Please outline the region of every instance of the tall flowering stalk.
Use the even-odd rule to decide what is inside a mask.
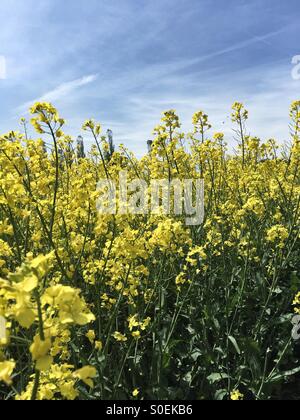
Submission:
[[[275,399],[289,392],[293,377],[299,373],[299,357],[295,336],[300,304],[299,260],[300,190],[299,101],[291,106],[291,126],[292,144],[283,147],[273,139],[266,141],[247,135],[246,122],[250,116],[242,103],[234,103],[232,117],[239,144],[238,150],[233,154],[227,145],[228,141],[224,133],[215,133],[204,110],[196,112],[192,118],[193,130],[186,134],[182,132],[179,118],[174,109],[164,112],[159,125],[155,128],[151,151],[139,159],[123,146],[107,154],[108,141],[101,135],[101,126],[91,119],[82,128],[92,134],[95,144],[83,154],[81,137],[78,156],[71,137],[63,132],[65,122],[51,103],[37,103],[31,109],[33,126],[43,138],[31,139],[26,123],[22,121],[24,134],[12,131],[0,137],[0,316],[5,322],[5,331],[0,334],[0,399],[34,400],[155,399]],[[203,224],[187,227],[184,217],[174,213],[132,214],[117,195],[115,204],[123,210],[116,214],[99,214],[97,208],[102,196],[98,186],[99,180],[108,179],[118,184],[120,171],[126,172],[128,180],[151,185],[151,181],[163,179],[168,181],[203,178],[205,182],[205,218]],[[131,200],[136,192],[128,189],[126,196]],[[49,136],[53,143],[44,147]]]

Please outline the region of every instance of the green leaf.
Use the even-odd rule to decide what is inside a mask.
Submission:
[[[241,353],[241,351],[237,343],[236,339],[232,336],[228,336],[229,341],[230,340],[238,354],[240,355]]]
[[[272,383],[277,382],[281,380],[290,376],[292,376],[300,372],[300,367],[298,367],[291,370],[280,373],[275,373],[267,379],[266,383]]]
[[[226,389],[221,389],[217,391],[216,391],[215,395],[215,399],[218,400],[224,400],[224,398],[228,393]]]
[[[223,380],[231,378],[230,377],[230,376],[224,373],[213,373],[207,377],[208,381],[212,384],[219,382]]]
[[[291,290],[293,293],[297,293],[299,291],[300,287],[300,278],[298,276],[296,271],[293,271],[291,274]]]

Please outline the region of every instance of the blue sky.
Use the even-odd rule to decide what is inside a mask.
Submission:
[[[181,118],[184,130],[191,129],[191,115],[201,108],[208,113],[216,131],[224,131],[229,140],[232,135],[232,125],[230,121],[230,106],[235,100],[244,101],[250,112],[249,131],[264,138],[274,137],[282,141],[288,138],[288,107],[292,100],[300,99],[300,80],[292,79],[292,57],[300,54],[300,4],[298,0],[178,0],[0,0],[0,55],[5,56],[7,65],[7,78],[0,81],[0,116],[1,132],[17,129],[19,117],[26,116],[26,108],[37,99],[49,100],[59,108],[60,112],[68,121],[68,131],[76,137],[84,120],[91,117],[101,122],[104,130],[112,128],[117,143],[124,143],[139,155],[145,150],[146,139],[151,138],[152,129],[159,122],[161,111],[175,107]]]

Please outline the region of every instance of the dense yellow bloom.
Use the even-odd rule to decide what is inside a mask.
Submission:
[[[59,319],[62,324],[72,324],[85,325],[96,319],[95,318],[94,315],[90,312],[86,305],[84,301],[79,295],[80,291],[67,286],[58,285],[47,289],[41,301],[45,304],[49,304],[55,308],[59,311]]]
[[[74,372],[74,377],[75,377],[81,380],[87,385],[91,388],[93,388],[94,384],[93,382],[93,378],[95,378],[97,374],[97,372],[95,368],[91,366],[86,366]]]
[[[133,330],[132,335],[135,339],[140,339],[141,335],[140,331],[134,331]]]
[[[12,381],[11,376],[15,368],[16,364],[14,361],[6,361],[4,362],[0,362],[0,381],[2,381],[6,383],[7,385],[11,385],[12,383]]]
[[[295,297],[293,303],[293,305],[300,305],[300,291]]]
[[[141,330],[143,331],[147,329],[146,328],[150,325],[151,321],[151,319],[152,318],[148,317],[142,321],[139,325]]]
[[[22,327],[29,328],[34,323],[37,313],[36,308],[32,301],[32,295],[34,291],[38,286],[39,282],[46,274],[50,267],[49,261],[53,255],[52,253],[46,256],[40,256],[22,265],[16,273],[10,274],[7,281],[3,280],[0,280],[0,285],[6,292],[5,297],[14,303],[9,307],[9,314],[13,315]]]
[[[243,104],[238,102],[235,102],[232,107],[232,121],[235,122],[241,120],[247,120],[248,118],[248,112],[245,108]]]
[[[121,342],[125,342],[127,341],[127,337],[119,332],[115,332],[113,335],[113,336],[117,341]]]
[[[243,400],[244,399],[244,395],[240,393],[240,391],[238,390],[236,390],[232,392],[230,396],[231,400],[235,401],[239,400]]]
[[[147,380],[147,398],[157,398],[157,382],[166,383],[164,375],[170,376],[169,384],[177,383],[193,396],[197,393],[214,396],[219,389],[218,377],[222,377],[225,390],[227,376],[252,389],[263,379],[254,377],[253,363],[245,357],[248,345],[257,353],[257,372],[263,371],[266,351],[271,346],[275,357],[277,343],[286,342],[290,333],[279,320],[288,318],[287,305],[299,284],[298,278],[300,210],[299,206],[300,128],[300,101],[295,101],[290,109],[292,145],[284,149],[273,139],[266,141],[247,135],[246,124],[249,114],[242,103],[234,103],[232,113],[239,144],[234,155],[227,146],[227,134],[212,132],[208,114],[199,110],[193,115],[191,132],[182,134],[180,119],[174,109],[164,112],[160,124],[154,129],[154,139],[148,154],[139,159],[123,146],[114,152],[98,121],[87,120],[82,127],[96,143],[89,151],[84,151],[84,143],[78,139],[77,150],[72,138],[64,132],[65,121],[52,104],[41,102],[31,107],[32,125],[42,138],[34,139],[15,131],[0,136],[0,315],[6,321],[4,337],[0,339],[0,380],[11,387],[8,395],[20,400],[40,400],[138,397],[142,386]],[[118,186],[123,172],[130,182],[138,179],[149,187],[156,180],[205,180],[205,220],[200,226],[187,226],[184,218],[173,209],[167,215],[162,206],[150,214],[131,215],[128,203],[122,203],[120,191],[116,195],[117,214],[100,214],[97,209],[101,196],[98,186],[99,180],[109,179]],[[290,346],[278,369],[292,365]],[[293,300],[293,310],[300,315],[300,292]],[[232,401],[245,398],[238,389],[229,394]],[[219,375],[221,360],[230,372]],[[167,386],[162,397],[171,396],[173,386]],[[270,358],[267,375],[274,367]],[[203,383],[201,391],[194,388]],[[210,384],[202,378],[212,378]],[[92,388],[95,377],[98,383]]]
[[[72,365],[62,364],[59,365],[53,364],[49,370],[40,373],[40,386],[38,390],[36,400],[45,400],[64,399],[73,400],[77,398],[79,394],[78,390],[75,388],[76,382],[78,379],[74,374]],[[27,386],[25,391],[16,397],[17,400],[31,400],[33,388],[35,383],[32,380]]]
[[[140,322],[138,319],[138,314],[137,314],[128,318],[128,327],[131,333],[132,337],[136,338],[134,339],[139,339],[141,336],[141,331],[145,331],[146,329],[149,325],[151,321],[151,318],[149,317]]]
[[[289,233],[286,227],[285,227],[281,225],[276,225],[272,227],[272,228],[268,230],[267,235],[267,241],[271,242],[272,243],[278,243],[279,248],[283,248],[285,244],[286,239],[289,237]]]
[[[87,334],[86,335],[86,336],[89,340],[91,344],[94,344],[96,336],[94,331],[93,330],[89,330]]]
[[[133,329],[134,328],[139,326],[139,323],[137,319],[138,317],[138,315],[135,315],[133,316],[129,318],[128,317],[129,330],[132,331]]]
[[[300,314],[300,291],[295,297],[292,304],[294,307],[294,311],[295,313]]]
[[[49,339],[43,340],[38,336],[36,336],[30,348],[30,351],[32,355],[32,359],[37,362],[36,363],[36,369],[42,371],[48,370],[50,367],[53,361],[53,359],[49,354],[51,347],[51,340]]]
[[[135,397],[137,397],[139,395],[140,391],[138,389],[134,389],[133,393],[132,391],[132,396]]]
[[[102,341],[95,341],[95,349],[100,351],[101,350],[103,349],[103,345]]]

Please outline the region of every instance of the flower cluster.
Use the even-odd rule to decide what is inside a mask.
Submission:
[[[111,139],[101,135],[101,125],[92,119],[82,125],[96,143],[86,153],[82,141],[76,148],[71,137],[63,132],[65,121],[50,103],[37,103],[31,109],[33,128],[44,138],[30,139],[27,133],[13,131],[0,136],[0,315],[5,321],[5,334],[0,337],[0,397],[24,400],[139,398],[160,399],[224,398],[238,401],[245,398],[238,389],[242,386],[259,399],[276,396],[279,377],[284,382],[288,376],[282,369],[292,372],[297,364],[291,346],[286,347],[290,333],[288,313],[293,296],[299,289],[300,163],[300,103],[295,101],[290,109],[292,144],[282,148],[274,139],[262,140],[247,134],[248,112],[242,103],[233,104],[232,117],[239,148],[231,154],[224,133],[213,133],[208,115],[200,109],[192,118],[193,129],[187,135],[181,132],[180,119],[174,110],[166,111],[155,131],[150,152],[138,159],[123,146],[115,150]],[[106,179],[118,182],[120,171],[126,171],[130,180],[138,179],[150,185],[153,180],[205,179],[205,217],[203,225],[186,227],[184,217],[171,212],[133,215],[125,208],[118,214],[99,214],[96,207],[101,193],[97,187],[99,180]],[[295,312],[300,313],[300,294],[293,301]]]

